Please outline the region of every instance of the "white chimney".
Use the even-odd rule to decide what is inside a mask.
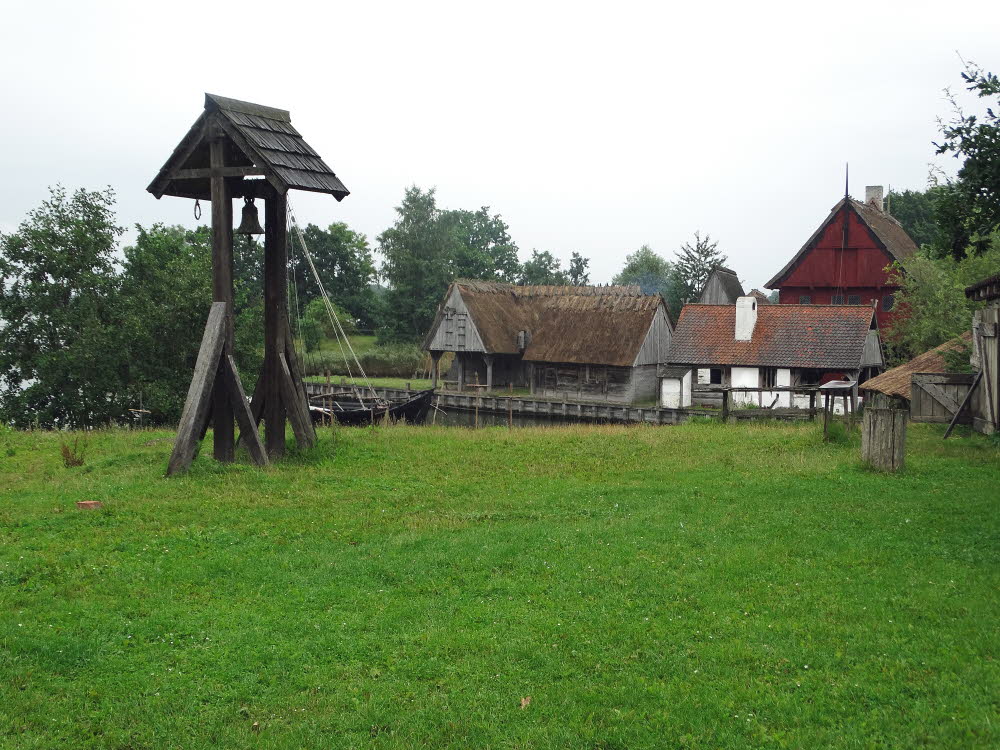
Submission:
[[[883,194],[883,186],[880,185],[876,186],[866,186],[866,196],[865,201],[867,205],[872,205],[880,211],[884,211]]]
[[[757,318],[757,301],[755,297],[751,296],[742,296],[737,299],[735,315],[735,340],[740,341],[750,341],[754,330]]]

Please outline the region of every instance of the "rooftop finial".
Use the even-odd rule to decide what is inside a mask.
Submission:
[[[845,199],[849,197],[849,163],[845,161]]]

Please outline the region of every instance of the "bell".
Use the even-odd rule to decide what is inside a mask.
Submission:
[[[235,231],[239,234],[248,235],[255,235],[264,234],[264,230],[260,225],[258,215],[258,211],[254,203],[254,197],[247,197],[243,206],[241,223]]]

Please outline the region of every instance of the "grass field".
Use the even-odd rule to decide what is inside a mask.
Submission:
[[[1000,542],[1000,455],[996,442],[977,435],[941,442],[939,428],[911,425],[907,472],[896,477],[865,472],[857,463],[857,443],[823,444],[814,426],[688,424],[680,427],[588,427],[472,430],[402,427],[327,431],[316,449],[267,470],[213,464],[209,445],[185,478],[161,479],[172,437],[166,432],[107,432],[91,435],[83,467],[63,468],[58,433],[0,433],[0,746],[7,748],[506,748],[995,747],[1000,745]],[[101,500],[102,511],[78,511],[78,500]]]

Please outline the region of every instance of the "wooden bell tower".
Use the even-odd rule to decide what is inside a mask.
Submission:
[[[332,194],[339,202],[350,192],[291,124],[289,112],[206,93],[204,111],[176,148],[147,190],[159,199],[164,195],[211,201],[212,217],[213,300],[167,473],[171,475],[188,469],[210,423],[214,429],[214,457],[220,461],[233,461],[236,443],[234,421],[253,461],[261,466],[284,453],[286,418],[290,423],[299,446],[308,447],[316,441],[290,331],[287,302],[287,190],[296,189]],[[251,401],[245,396],[233,356],[233,201],[236,197],[263,200],[265,208],[264,278],[265,355],[263,367]],[[265,423],[265,438],[262,444],[257,427],[262,417]]]

